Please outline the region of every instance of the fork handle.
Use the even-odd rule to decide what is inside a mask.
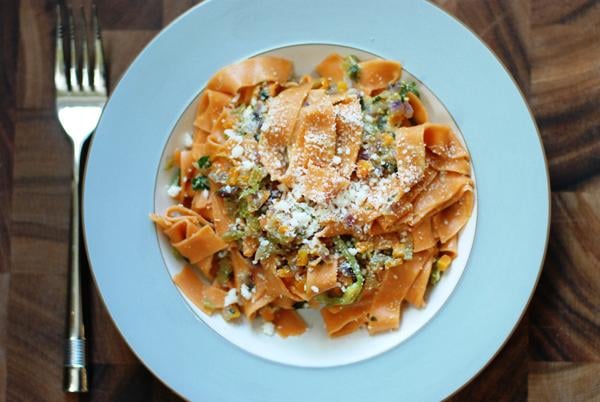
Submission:
[[[71,240],[69,274],[69,286],[67,330],[67,336],[65,348],[64,379],[64,389],[68,392],[88,392],[88,382],[86,364],[86,342],[83,318],[80,263],[80,219],[79,196],[79,163],[81,151],[81,145],[75,143],[73,147],[74,154],[73,163],[73,176],[71,189],[72,193],[71,220]]]

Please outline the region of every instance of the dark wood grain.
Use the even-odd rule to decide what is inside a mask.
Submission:
[[[532,358],[537,361],[600,362],[600,292],[600,251],[598,247],[600,236],[600,190],[553,194],[552,228],[547,260],[536,296],[531,305],[531,330],[530,334]]]
[[[598,374],[600,371],[600,363],[570,363],[562,362],[544,363],[534,362],[529,365],[529,393],[531,402],[544,402],[548,401],[563,402],[596,402],[600,401],[600,377]],[[564,392],[565,389],[569,389],[569,393]]]
[[[533,28],[531,60],[531,91],[530,104],[536,116],[548,158],[553,188],[562,189],[581,181],[591,178],[600,172],[600,116],[597,112],[600,107],[600,43],[597,39],[600,35],[600,3],[595,7],[583,7],[577,19],[568,19],[569,22],[538,26]],[[565,13],[573,10],[569,8]]]
[[[39,273],[33,274],[11,273],[11,280],[9,296],[8,339],[8,357],[7,400],[12,401],[24,401],[39,400],[56,401],[64,399],[61,380],[63,356],[66,279],[65,275]]]
[[[600,279],[598,242],[600,231],[600,55],[600,0],[435,0],[437,4],[466,24],[496,53],[514,77],[528,101],[539,125],[550,168],[553,206],[550,243],[543,274],[526,315],[494,360],[471,382],[451,397],[450,401],[600,401]],[[61,387],[69,213],[70,146],[55,118],[52,83],[54,14],[55,0],[0,0],[0,231],[0,401],[41,401],[175,401],[181,400],[145,368],[126,345],[111,320],[88,274],[84,269],[91,385],[91,393],[80,396],[63,394]],[[194,0],[97,0],[112,88],[142,48],[166,25],[198,1]],[[92,0],[81,0],[87,12]]]
[[[16,76],[18,40],[18,9],[14,2],[1,2],[0,7],[0,15],[5,16],[0,27],[0,47],[3,57],[0,58],[0,211],[4,211],[0,215],[0,275],[8,272],[10,243],[9,228],[12,182],[13,149],[14,139],[14,124],[16,104]]]
[[[11,211],[14,144],[16,100],[16,76],[18,48],[19,16],[18,3],[9,1],[0,3],[0,126],[0,402],[4,399],[6,392],[7,364],[7,312],[10,277],[9,269],[10,263],[10,227]]]

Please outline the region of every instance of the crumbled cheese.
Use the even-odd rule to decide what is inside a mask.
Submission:
[[[319,227],[319,222],[316,218],[316,213],[313,207],[305,202],[297,201],[301,197],[294,198],[293,194],[288,193],[285,197],[273,203],[268,210],[267,214],[274,219],[284,225],[287,229],[285,233],[288,236],[294,236],[303,233],[303,236],[310,237],[318,231]]]
[[[354,248],[348,248],[348,252],[352,255],[354,255],[358,254],[358,249]]]
[[[169,186],[167,190],[167,194],[171,197],[177,197],[181,190],[181,188],[180,186],[176,184],[173,184]]]
[[[231,154],[231,156],[234,158],[238,158],[242,156],[244,152],[243,146],[237,145],[232,149]]]
[[[239,302],[237,294],[237,290],[235,288],[231,288],[227,293],[224,299],[224,306],[228,306]]]
[[[241,170],[248,171],[252,169],[256,166],[252,161],[245,159],[247,160],[242,161],[241,165],[240,166]]]
[[[273,323],[271,322],[265,322],[262,324],[262,328],[263,334],[270,336],[273,336],[275,332],[275,327]]]
[[[204,199],[208,199],[209,197],[209,191],[205,189],[204,191],[203,189],[202,195]]]
[[[232,129],[225,129],[224,132],[225,135],[230,139],[238,143],[240,143],[243,141],[243,137],[238,133]]]
[[[242,284],[240,288],[240,292],[242,297],[247,300],[250,300],[252,297],[252,292],[251,292],[249,287],[245,284]]]
[[[335,165],[339,165],[341,162],[341,158],[337,155],[332,158],[332,163]]]
[[[186,148],[191,148],[193,144],[193,140],[192,135],[188,132],[186,132],[183,137],[183,146]]]
[[[320,289],[317,286],[313,285],[314,286],[310,286],[312,287],[310,288],[312,292],[316,294],[319,293]]]

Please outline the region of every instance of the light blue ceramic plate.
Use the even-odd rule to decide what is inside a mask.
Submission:
[[[114,321],[134,352],[159,378],[183,396],[195,400],[226,401],[272,401],[341,400],[345,401],[440,400],[458,389],[487,364],[510,335],[529,301],[540,271],[548,235],[549,199],[547,170],[539,136],[525,102],[508,73],[489,50],[462,25],[428,2],[387,0],[267,1],[220,0],[204,2],[168,26],[139,56],[122,79],[106,107],[95,136],[88,161],[84,195],[84,221],[88,252],[98,287]],[[189,113],[189,109],[210,76],[223,65],[278,48],[300,61],[320,46],[289,46],[303,44],[328,44],[348,47],[402,62],[406,69],[435,96],[435,101],[461,133],[471,154],[476,177],[477,215],[470,230],[475,240],[465,246],[460,271],[448,278],[448,291],[433,295],[426,321],[417,322],[405,316],[406,327],[414,326],[413,332],[373,338],[373,352],[366,338],[330,345],[313,335],[313,343],[289,342],[295,356],[288,358],[285,341],[273,339],[273,349],[266,340],[228,332],[220,323],[198,319],[171,282],[169,258],[163,258],[155,229],[147,217],[161,202],[155,190],[160,187],[163,150],[172,144]],[[318,361],[319,348],[337,357],[333,364]]]

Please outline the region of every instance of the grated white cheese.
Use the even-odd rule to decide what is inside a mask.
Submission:
[[[262,328],[263,334],[270,336],[273,336],[275,332],[275,327],[273,323],[271,322],[265,322],[262,324]]]
[[[224,306],[228,306],[239,302],[237,294],[237,290],[235,288],[231,288],[227,293],[224,299]]]
[[[310,288],[312,292],[316,294],[319,293],[320,289],[316,286],[312,285],[314,286],[310,286],[312,287]]]
[[[237,145],[232,149],[231,154],[231,156],[234,158],[238,158],[242,156],[244,152],[243,146]]]
[[[341,162],[341,158],[337,155],[332,158],[332,163],[335,165],[339,165]]]
[[[232,129],[225,129],[224,132],[225,135],[230,139],[238,143],[240,143],[243,141],[243,137],[238,133]]]
[[[167,190],[167,194],[171,197],[177,197],[181,190],[181,188],[180,186],[176,184],[173,184],[169,186]]]
[[[256,166],[252,161],[248,160],[243,160],[240,166],[241,170],[248,171],[252,169]]]
[[[192,136],[189,132],[185,132],[183,138],[183,146],[186,148],[191,148],[193,144],[193,140]]]

